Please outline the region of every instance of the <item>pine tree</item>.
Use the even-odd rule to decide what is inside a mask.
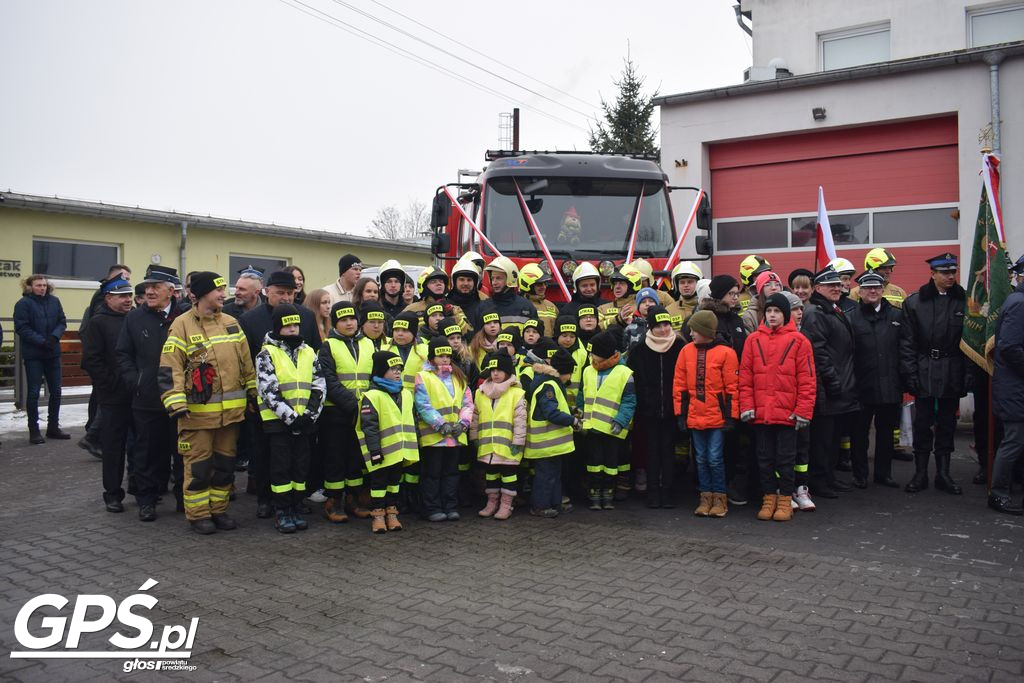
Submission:
[[[607,153],[639,153],[660,155],[660,150],[657,143],[658,131],[652,124],[654,109],[653,98],[658,95],[657,91],[646,97],[643,93],[644,78],[638,75],[636,68],[630,57],[626,57],[620,80],[613,81],[619,92],[614,103],[610,104],[601,98],[604,121],[596,120],[596,130],[592,127],[590,131],[590,144],[593,151]]]

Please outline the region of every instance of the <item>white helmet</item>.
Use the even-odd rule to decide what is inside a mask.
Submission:
[[[404,284],[408,277],[399,261],[391,259],[384,262],[379,268],[378,273],[379,282],[382,286],[390,277],[396,277]]]
[[[513,288],[518,286],[519,269],[513,261],[507,257],[503,256],[499,256],[494,259],[484,267],[484,272],[501,272],[505,274],[508,287]]]
[[[703,273],[699,266],[692,262],[680,261],[673,269],[671,273],[671,279],[674,284],[678,277],[691,277],[697,280],[703,279]]]
[[[643,279],[649,282],[653,282],[653,268],[647,260],[642,258],[638,258],[630,264],[632,266],[641,273]]]
[[[451,273],[452,281],[459,275],[472,277],[479,284],[481,274],[480,269],[472,261],[462,257],[453,267]]]
[[[574,288],[578,289],[578,285],[581,279],[593,278],[598,280],[600,284],[600,274],[595,266],[588,262],[584,262],[579,264],[573,272],[572,277]]]
[[[856,269],[852,262],[842,257],[838,257],[830,261],[828,265],[832,266],[834,270],[840,274],[855,274]]]
[[[476,252],[471,250],[462,255],[461,260],[467,260],[471,261],[479,267],[477,268],[483,268],[485,260],[480,254]]]

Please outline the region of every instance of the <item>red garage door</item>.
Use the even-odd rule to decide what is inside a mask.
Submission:
[[[819,184],[824,188],[838,253],[861,268],[865,252],[877,245],[892,249],[900,263],[893,280],[908,289],[916,289],[929,275],[924,259],[946,250],[958,253],[957,204],[959,200],[957,118],[951,116],[719,144],[710,146],[711,192],[716,240],[715,273],[737,273],[739,263],[749,252],[763,254],[783,278],[796,267],[814,267],[814,219]]]

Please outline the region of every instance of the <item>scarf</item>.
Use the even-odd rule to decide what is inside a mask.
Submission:
[[[401,381],[390,380],[383,377],[375,377],[372,378],[372,382],[387,393],[394,394],[401,392],[403,385]]]
[[[656,353],[667,353],[674,343],[676,338],[674,333],[664,337],[660,337],[654,336],[650,329],[645,336],[645,345]]]
[[[616,351],[610,358],[604,359],[600,359],[597,357],[592,357],[591,361],[594,368],[599,372],[610,369],[617,365],[620,359],[620,352]]]

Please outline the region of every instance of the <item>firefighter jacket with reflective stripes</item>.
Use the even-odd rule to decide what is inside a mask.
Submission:
[[[524,391],[513,377],[499,384],[487,379],[475,393],[475,409],[469,437],[478,442],[477,459],[484,463],[498,465],[515,465],[521,461],[527,432],[527,415]]]
[[[695,294],[688,297],[682,295],[677,299],[672,301],[666,308],[668,313],[672,316],[671,323],[673,330],[680,333],[684,322],[686,322],[695,311],[698,304],[698,296]]]
[[[339,406],[345,414],[352,414],[358,405],[360,396],[369,386],[372,364],[372,355],[376,351],[373,341],[361,335],[346,337],[333,330],[321,348],[320,357],[327,388],[327,406]]]
[[[412,394],[404,389],[394,394],[381,390],[375,382],[362,396],[359,418],[355,427],[366,469],[371,471],[405,462],[415,462],[419,460]],[[370,462],[371,455],[375,453],[381,453],[382,459],[377,465]]]
[[[543,297],[532,295],[527,295],[526,299],[532,303],[536,308],[538,317],[537,319],[541,326],[541,335],[549,337],[554,337],[554,331],[557,315],[558,317],[558,307],[552,302]]]
[[[634,309],[635,296],[632,295],[619,298],[611,302],[603,303],[598,309],[599,327],[603,330],[614,324],[619,324],[624,327],[624,326],[619,320],[619,313],[622,308],[627,305]]]
[[[290,426],[299,415],[306,414],[314,421],[318,418],[325,393],[325,381],[314,351],[304,343],[294,350],[268,334],[263,346],[256,359],[257,382],[260,416],[265,423],[280,422]]]
[[[599,371],[590,364],[584,370],[581,397],[583,404],[583,428],[609,434],[625,440],[635,411],[635,394],[633,388],[632,370],[623,365],[617,365],[605,371]],[[618,434],[612,434],[612,422],[619,424],[622,429]]]
[[[256,393],[256,377],[246,338],[237,320],[220,312],[204,316],[194,307],[180,315],[172,322],[162,349],[158,379],[163,405],[170,414],[186,406],[189,412],[177,421],[178,430],[212,429],[243,421],[248,392]],[[210,397],[203,403],[193,390],[195,372],[204,362],[212,368]]]
[[[524,455],[528,459],[539,459],[572,453],[575,449],[572,426],[574,419],[565,395],[565,390],[558,378],[558,373],[549,366],[537,364],[533,369],[538,373],[530,389],[529,399],[527,433]]]
[[[446,423],[451,424],[462,422],[467,430],[472,420],[473,402],[469,390],[455,374],[446,373],[443,378],[438,375],[433,365],[427,362],[422,371],[417,374],[414,398],[418,420],[417,424],[420,436],[419,447],[468,445],[467,435],[465,431],[456,438],[443,436],[438,430]]]

